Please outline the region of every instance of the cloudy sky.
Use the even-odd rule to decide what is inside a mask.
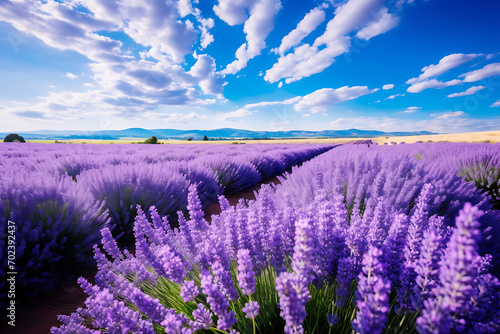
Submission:
[[[415,131],[454,132],[500,130],[500,2],[496,0],[256,0],[70,0],[66,1],[0,0],[0,131],[57,130],[99,130],[135,127],[151,128],[208,129],[227,127],[272,131],[297,129],[312,130],[357,128],[390,131]]]

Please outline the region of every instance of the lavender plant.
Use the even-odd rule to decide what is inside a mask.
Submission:
[[[61,178],[43,176],[39,173],[23,174],[6,171],[0,184],[0,231],[2,243],[0,279],[5,283],[7,271],[17,271],[16,284],[16,300],[20,303],[32,302],[38,294],[50,293],[58,286],[64,283],[93,264],[92,253],[92,246],[100,240],[99,230],[107,225],[107,212],[103,208],[103,204],[95,201],[87,191],[74,183],[69,176]],[[12,270],[6,270],[8,257],[6,238],[8,221],[15,225],[16,257],[14,261],[16,268]],[[6,297],[6,290],[2,289],[2,302]]]
[[[99,264],[96,286],[82,285],[89,293],[87,304],[106,309],[112,304],[100,304],[104,296],[122,301],[105,314],[127,314],[136,321],[133,328],[121,318],[112,318],[95,311],[91,314],[83,309],[69,321],[63,317],[64,325],[59,329],[53,328],[52,332],[68,329],[72,326],[84,326],[83,318],[99,330],[136,331],[153,329],[155,333],[181,333],[205,330],[221,333],[267,333],[274,332],[299,333],[352,332],[396,332],[400,330],[414,333],[417,322],[422,329],[431,313],[436,315],[442,305],[433,303],[440,294],[449,302],[443,305],[453,305],[450,298],[457,298],[446,287],[454,276],[451,271],[467,267],[465,263],[482,263],[476,274],[468,268],[462,291],[471,291],[459,298],[464,302],[452,312],[469,322],[474,329],[495,328],[495,323],[479,314],[492,314],[497,297],[487,298],[482,292],[483,288],[498,296],[498,281],[488,273],[488,262],[492,257],[479,258],[476,247],[480,236],[480,210],[467,203],[457,219],[446,252],[441,252],[443,240],[448,240],[446,227],[437,219],[425,216],[434,232],[423,232],[424,244],[429,245],[430,257],[423,247],[414,266],[418,279],[411,292],[421,298],[422,316],[419,310],[408,310],[405,315],[398,314],[395,308],[398,298],[391,291],[396,292],[397,283],[389,279],[389,267],[381,250],[397,244],[386,240],[397,238],[406,230],[399,227],[424,218],[426,211],[417,209],[408,217],[401,213],[385,216],[370,213],[370,221],[383,229],[390,229],[379,242],[375,237],[366,247],[358,248],[363,260],[359,262],[358,254],[345,252],[339,260],[337,270],[330,271],[321,282],[314,282],[314,265],[325,252],[318,249],[331,244],[320,244],[315,233],[317,222],[325,219],[325,213],[307,209],[299,210],[295,219],[283,214],[285,204],[266,187],[254,201],[247,202],[248,207],[222,205],[224,209],[220,216],[214,216],[211,226],[204,221],[194,186],[190,190],[190,219],[173,231],[169,231],[167,223],[152,230],[154,223],[140,210],[135,222],[136,257],[127,252],[121,256],[105,231],[103,245],[113,260],[109,260],[96,248],[96,258]],[[291,250],[285,247],[279,248],[284,259],[282,264],[274,266],[272,261],[262,262],[257,250],[269,256],[276,248],[272,244],[277,238],[270,238],[253,248],[254,241],[233,244],[235,240],[223,238],[224,219],[231,219],[235,210],[239,216],[239,222],[244,225],[268,225],[267,221],[255,219],[255,212],[266,212],[268,218],[287,217],[291,226],[293,245]],[[454,263],[447,272],[440,275],[437,284],[434,261],[439,261],[442,271],[448,263]],[[317,198],[314,205],[324,202],[335,203],[338,199],[324,195]],[[468,246],[474,256],[462,256],[457,242]],[[486,305],[477,308],[470,301],[469,296],[485,299]],[[188,252],[182,244],[189,234],[194,241]],[[425,208],[429,187],[424,187],[420,207]],[[281,234],[280,242],[290,238],[288,229],[273,232]],[[337,220],[349,224],[345,208]],[[130,311],[123,310],[123,305],[142,315],[140,319]],[[392,266],[404,266],[400,259],[391,262]],[[227,246],[236,249],[236,253],[226,252]],[[357,217],[362,225],[368,219]],[[342,284],[348,286],[347,292],[341,289]],[[451,313],[440,313],[449,319]],[[271,211],[262,211],[267,207],[273,207]],[[346,245],[352,239],[346,235]],[[346,234],[354,232],[346,228]]]

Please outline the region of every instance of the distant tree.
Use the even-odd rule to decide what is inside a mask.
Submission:
[[[193,139],[193,137],[190,137],[185,140],[189,141],[192,141]]]
[[[156,136],[153,136],[149,138],[144,141],[145,144],[159,144],[158,140]]]
[[[24,143],[26,142],[25,139],[21,136],[17,134],[13,133],[9,134],[4,138],[4,142],[15,142],[15,141]]]
[[[203,141],[208,141],[208,137],[206,135],[203,137]]]

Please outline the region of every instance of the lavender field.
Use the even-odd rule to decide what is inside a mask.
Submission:
[[[333,333],[499,333],[500,329],[500,148],[499,144],[428,143],[392,145],[377,145],[368,140],[342,145],[309,144],[201,145],[168,145],[0,144],[0,239],[2,268],[8,266],[8,224],[15,222],[18,303],[26,303],[56,290],[62,283],[76,279],[83,271],[97,265],[98,271],[92,284],[82,277],[78,281],[88,296],[84,306],[69,316],[60,315],[61,326],[52,328],[51,333]],[[233,207],[225,197],[249,188],[275,175],[280,184],[263,184],[253,201],[242,199]],[[221,213],[206,221],[204,211],[214,200],[220,204]],[[2,285],[2,304],[7,296]]]

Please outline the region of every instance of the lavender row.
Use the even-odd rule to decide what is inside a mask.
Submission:
[[[485,193],[491,196],[494,206],[500,210],[500,143],[494,144],[483,143],[479,144],[451,143],[426,143],[424,144],[399,145],[391,146],[392,151],[410,155],[415,158],[429,163],[438,164],[445,168],[456,171],[458,175],[471,182]]]
[[[0,262],[3,268],[0,272],[1,304],[7,295],[4,288],[7,263],[6,238],[8,220],[14,221],[17,229],[16,234],[17,247],[15,263],[18,271],[19,301],[34,297],[39,293],[49,293],[66,280],[93,264],[92,246],[99,242],[101,229],[107,225],[123,241],[132,238],[132,230],[138,204],[144,207],[155,206],[161,215],[171,215],[171,222],[175,224],[176,211],[185,211],[187,207],[187,188],[195,183],[204,206],[224,192],[237,191],[261,181],[261,176],[257,168],[259,159],[275,159],[274,169],[261,169],[266,173],[281,173],[293,164],[297,164],[329,149],[334,146],[303,145],[289,146],[271,145],[257,148],[250,145],[190,146],[156,145],[152,147],[141,145],[109,145],[19,144],[0,144],[0,167],[3,172],[0,176]]]
[[[89,296],[85,308],[70,316],[60,318],[64,325],[52,329],[52,333],[96,333],[103,329],[113,333],[190,333],[203,329],[228,333],[277,332],[294,333],[353,332],[359,333],[404,332],[437,333],[495,333],[500,331],[500,282],[491,272],[498,271],[498,255],[500,212],[492,207],[489,198],[452,171],[382,147],[343,146],[322,155],[295,169],[274,189],[269,186],[262,187],[255,201],[243,202],[232,208],[224,197],[219,197],[223,213],[212,217],[211,226],[203,218],[202,207],[194,186],[190,187],[188,199],[189,221],[179,212],[179,228],[170,230],[167,218],[160,218],[155,208],[150,208],[149,217],[140,209],[134,225],[136,255],[119,250],[109,231],[103,230],[103,251],[94,248],[99,268],[94,287],[84,280],[79,281]]]

